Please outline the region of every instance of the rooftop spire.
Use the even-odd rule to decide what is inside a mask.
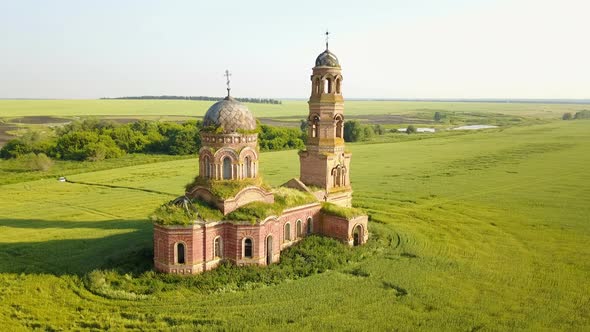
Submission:
[[[230,85],[230,81],[231,73],[226,69],[224,76],[226,77],[227,93],[227,97],[230,97],[230,89],[231,91]]]
[[[330,34],[328,30],[327,29],[325,33],[326,37],[326,50],[328,50],[329,34]]]

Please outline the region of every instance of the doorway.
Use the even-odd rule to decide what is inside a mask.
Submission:
[[[358,225],[354,227],[353,234],[353,244],[354,246],[358,246],[362,244],[363,237],[362,230],[362,226],[360,225]]]

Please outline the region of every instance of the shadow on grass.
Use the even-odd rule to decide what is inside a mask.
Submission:
[[[81,221],[26,220],[0,219],[0,227],[38,229],[40,233],[49,228],[72,229],[86,229],[80,232],[86,237],[89,233],[88,229],[125,231],[125,233],[95,238],[49,240],[36,242],[27,242],[25,237],[22,242],[6,243],[0,243],[0,273],[14,273],[66,275],[70,274],[83,275],[95,269],[112,269],[122,273],[138,274],[152,269],[153,254],[152,231],[152,224],[145,220],[131,220]],[[14,236],[19,236],[17,231]]]

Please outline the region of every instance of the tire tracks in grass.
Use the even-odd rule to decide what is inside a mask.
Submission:
[[[156,190],[149,189],[124,186],[113,185],[97,183],[86,182],[78,181],[66,180],[67,183],[77,184],[81,185],[92,186],[104,187],[114,189],[124,189],[129,190],[140,191],[149,193],[153,193],[162,195],[166,195],[174,197],[177,197],[177,194],[167,193],[169,192],[164,192]]]

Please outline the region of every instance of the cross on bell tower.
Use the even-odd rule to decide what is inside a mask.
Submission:
[[[349,168],[350,168],[351,153],[345,151],[343,135],[344,123],[344,102],[341,89],[342,83],[341,67],[335,54],[328,49],[329,31],[325,31],[327,49],[317,57],[311,74],[312,90],[308,103],[309,107],[308,121],[308,136],[306,144],[306,150],[299,153],[300,159],[300,179],[305,185],[322,188],[324,192],[323,196],[326,201],[345,206],[351,206],[352,190],[350,186]]]

